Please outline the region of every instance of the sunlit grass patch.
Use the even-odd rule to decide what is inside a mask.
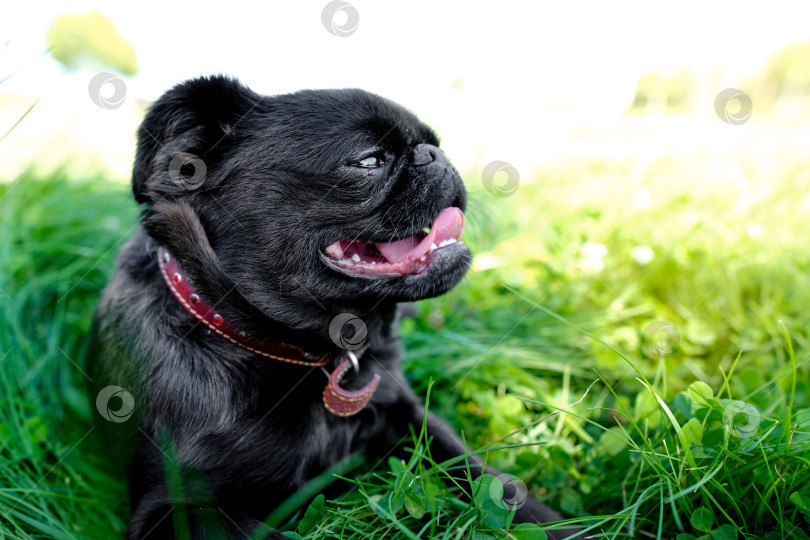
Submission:
[[[803,233],[810,192],[802,192],[802,175],[810,163],[794,156],[764,171],[740,159],[743,177],[711,173],[711,164],[698,156],[689,162],[667,157],[641,168],[632,162],[588,161],[546,167],[509,197],[493,197],[474,174],[467,175],[471,196],[466,237],[478,260],[461,285],[444,297],[417,304],[417,317],[403,321],[408,360],[404,368],[413,386],[424,396],[432,379],[431,408],[462,432],[472,451],[484,451],[488,461],[518,478],[537,497],[605,537],[803,538],[810,509],[810,426],[807,339],[810,322],[810,251]],[[127,472],[104,470],[91,424],[82,368],[82,350],[95,304],[111,272],[118,247],[132,233],[138,212],[125,189],[96,179],[70,180],[57,173],[47,178],[24,177],[0,186],[0,433],[0,535],[12,538],[105,538],[122,534],[128,505],[122,481]],[[356,537],[539,538],[538,529],[501,529],[509,520],[493,499],[441,481],[450,464],[432,463],[428,438],[416,430],[411,460],[359,466],[340,473],[355,482],[355,489],[335,500],[307,501],[280,517],[280,527],[307,538]]]

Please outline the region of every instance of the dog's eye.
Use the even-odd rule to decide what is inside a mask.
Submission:
[[[379,155],[372,155],[361,160],[357,162],[357,166],[367,168],[376,168],[380,167],[385,164],[383,157]]]

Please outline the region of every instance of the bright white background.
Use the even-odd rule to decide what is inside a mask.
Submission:
[[[7,98],[0,110],[0,132],[4,132],[37,96],[43,98],[31,114],[0,147],[0,174],[9,177],[30,160],[53,164],[66,157],[106,167],[114,178],[126,178],[130,166],[134,132],[142,104],[185,78],[211,73],[234,74],[259,92],[272,94],[306,88],[361,87],[401,102],[438,130],[448,154],[461,170],[497,159],[507,160],[525,171],[564,151],[567,137],[580,126],[594,127],[621,116],[631,102],[638,77],[648,71],[672,72],[686,68],[705,78],[705,109],[709,112],[714,94],[760,69],[769,54],[791,42],[810,39],[810,10],[805,2],[740,3],[728,2],[529,2],[352,1],[360,17],[356,32],[346,38],[329,34],[320,21],[326,0],[252,2],[176,3],[165,1],[111,2],[68,0],[56,2],[6,2],[0,10],[0,41],[9,43],[0,61],[0,80],[13,73],[0,87]],[[67,73],[44,51],[46,31],[55,15],[96,9],[107,15],[136,50],[141,72],[127,81],[127,103],[117,110],[102,110],[87,98],[87,85],[94,72]]]

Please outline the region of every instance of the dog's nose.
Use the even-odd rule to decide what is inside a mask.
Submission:
[[[437,154],[441,151],[437,147],[427,144],[419,144],[414,148],[413,155],[413,161],[415,166],[422,166],[433,162],[437,158]]]

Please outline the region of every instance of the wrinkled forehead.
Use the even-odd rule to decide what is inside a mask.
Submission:
[[[350,140],[352,144],[364,146],[377,146],[397,153],[419,143],[438,145],[438,139],[431,129],[408,110],[391,101],[366,91],[355,89],[337,90],[309,90],[272,98],[275,103],[271,103],[272,110],[282,117],[281,126],[286,135],[296,138],[310,137],[322,143]]]

